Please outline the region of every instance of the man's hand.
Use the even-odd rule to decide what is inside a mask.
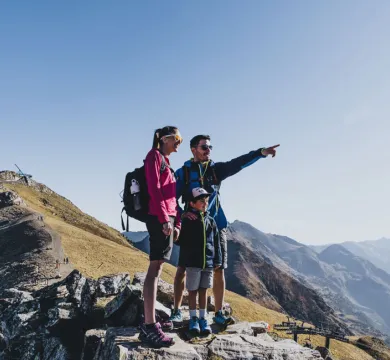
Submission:
[[[216,265],[214,265],[214,270],[219,270],[217,269],[221,268],[222,265],[218,264]]]
[[[171,222],[167,222],[163,224],[163,227],[162,232],[167,236],[171,235],[171,234],[173,230],[173,228]]]
[[[197,215],[191,212],[186,212],[181,216],[184,218],[186,218],[190,220],[196,220],[198,218]]]
[[[271,147],[265,148],[261,150],[262,155],[265,156],[272,155],[272,157],[275,157],[276,153],[275,147],[276,148],[280,146],[280,144],[272,146]]]
[[[180,232],[180,228],[179,230],[176,226],[174,229],[173,240],[175,242],[178,240]]]

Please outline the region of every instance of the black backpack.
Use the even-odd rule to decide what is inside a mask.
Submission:
[[[143,164],[141,167],[137,168],[133,171],[128,173],[125,178],[125,181],[122,199],[123,205],[124,205],[121,214],[122,229],[128,231],[129,229],[129,216],[137,220],[145,223],[147,220],[149,209],[149,197],[145,173],[145,168]],[[138,182],[140,191],[139,196],[140,208],[138,209],[135,208],[135,200],[134,195],[131,194],[131,185],[134,180]],[[163,155],[159,152],[161,156],[162,160],[160,171],[161,175],[165,170],[168,166],[172,172],[173,171],[167,164]],[[123,219],[123,211],[125,211],[127,215],[127,221],[126,228]]]

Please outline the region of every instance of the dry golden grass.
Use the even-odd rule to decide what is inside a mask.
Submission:
[[[61,196],[55,193],[40,192],[33,188],[20,184],[6,184],[7,187],[15,191],[24,199],[28,206],[48,217],[53,217],[62,220],[68,224],[73,225],[79,228],[101,237],[126,246],[130,246],[126,240],[118,231],[99,221],[91,216],[84,213],[68,200]]]
[[[130,246],[120,233],[90,216],[83,213],[72,203],[56,194],[49,194],[40,192],[32,188],[21,185],[5,185],[18,192],[30,208],[45,215],[45,222],[60,234],[64,251],[75,268],[86,276],[94,278],[114,273],[127,272],[132,276],[137,272],[146,272],[149,263],[148,256],[142,252]],[[234,314],[239,320],[254,321],[265,321],[272,325],[286,320],[285,315],[259,305],[237,294],[227,291],[226,300],[234,310]],[[332,340],[330,350],[337,360],[369,360],[373,359],[370,355],[353,345]],[[163,268],[162,279],[172,284],[176,268],[166,263]],[[314,346],[324,346],[325,338],[318,336],[312,336],[311,341]],[[281,337],[291,338],[293,337],[282,332],[277,332]],[[298,342],[303,343],[307,336],[301,335]]]

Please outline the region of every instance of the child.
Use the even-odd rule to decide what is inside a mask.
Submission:
[[[199,334],[211,334],[211,329],[207,322],[206,315],[207,289],[212,288],[213,280],[213,270],[221,266],[222,256],[219,235],[215,221],[207,214],[208,200],[210,194],[202,188],[194,188],[192,191],[192,197],[190,201],[188,210],[197,215],[197,220],[191,220],[187,218],[183,218],[181,232],[177,244],[180,245],[180,261],[185,265],[187,274],[186,281],[186,286],[189,293],[189,301],[190,317],[189,330],[194,333]],[[196,316],[196,298],[199,293],[199,317]]]

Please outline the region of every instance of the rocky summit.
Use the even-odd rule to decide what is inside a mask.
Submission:
[[[79,271],[75,270],[64,279],[56,283],[33,292],[22,291],[12,288],[3,290],[0,295],[0,359],[47,360],[62,360],[77,359],[88,360],[161,359],[246,359],[300,360],[309,359],[322,359],[319,352],[301,346],[291,340],[274,341],[266,332],[267,326],[263,323],[240,322],[221,332],[214,328],[215,333],[205,338],[191,338],[184,327],[171,332],[176,344],[169,348],[154,349],[140,342],[138,325],[143,313],[142,280],[145,274],[137,274],[131,282],[129,274],[118,274],[102,277],[97,280],[84,277]],[[166,307],[173,297],[172,286],[160,280],[156,314],[162,319],[167,319],[171,311]]]

